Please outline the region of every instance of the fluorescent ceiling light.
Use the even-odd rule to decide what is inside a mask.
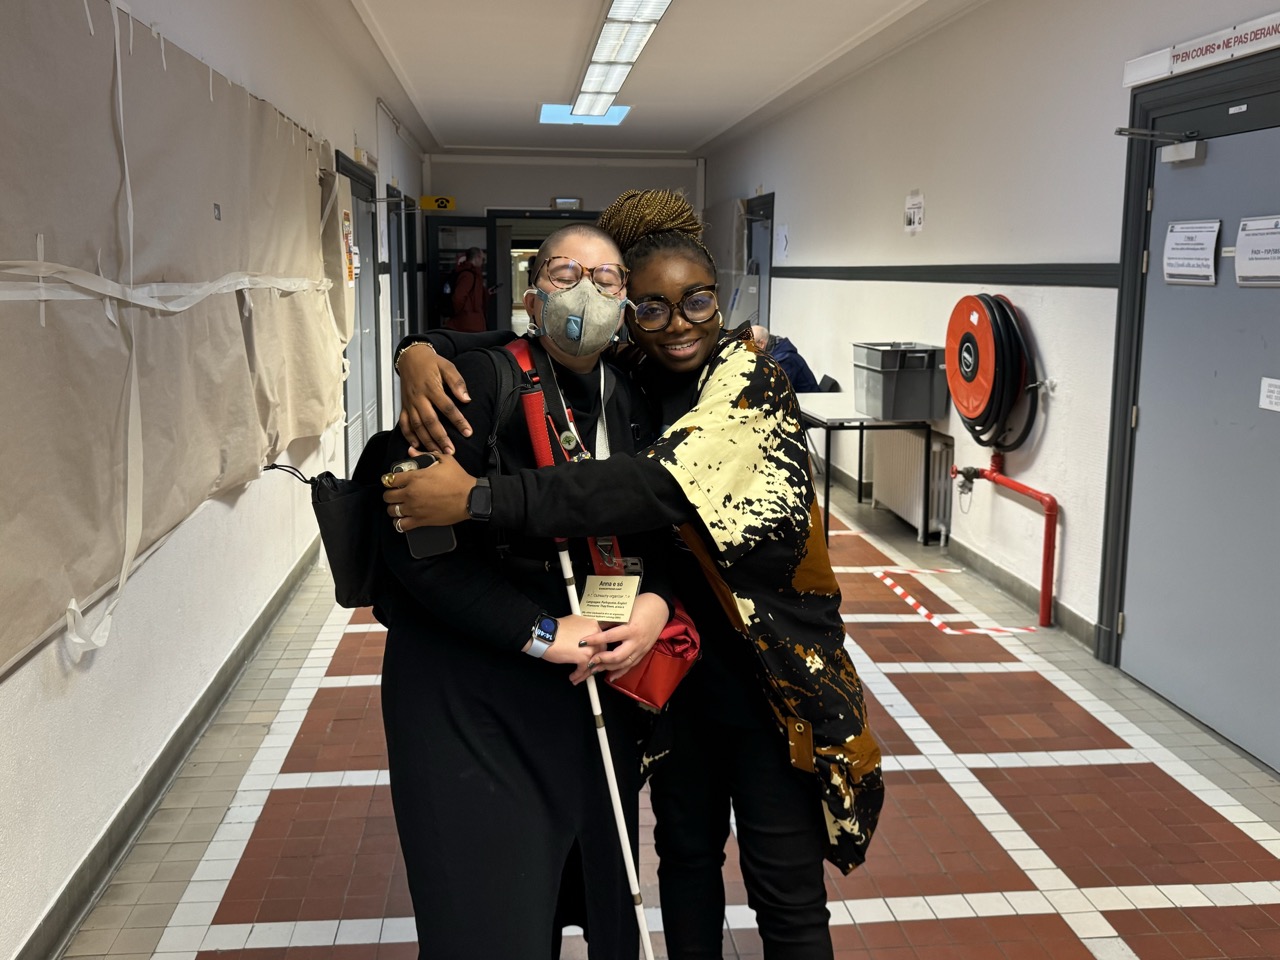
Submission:
[[[630,106],[611,106],[603,116],[586,116],[573,114],[571,104],[542,104],[539,122],[546,124],[618,126],[631,110]]]
[[[580,93],[576,99],[572,111],[575,116],[604,116],[613,104],[615,99],[614,94],[592,93]]]
[[[656,21],[661,18],[672,0],[615,0],[605,19],[616,21],[620,20],[631,21]]]
[[[656,27],[656,23],[623,23],[605,22],[591,60],[595,62],[617,62],[634,63]]]
[[[581,89],[582,93],[598,93],[617,94],[632,68],[629,64],[612,64],[592,63],[588,67]]]

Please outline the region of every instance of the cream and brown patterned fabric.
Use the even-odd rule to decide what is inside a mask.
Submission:
[[[706,572],[731,620],[756,649],[771,705],[791,744],[792,764],[819,776],[830,843],[828,858],[847,873],[863,861],[885,796],[878,745],[869,729],[861,682],[845,649],[839,590],[829,559],[821,520],[807,467],[807,453],[796,399],[783,372],[772,359],[756,351],[748,335],[725,337],[704,372],[695,405],[647,451],[676,478],[699,514],[700,525],[686,525],[681,531]]]

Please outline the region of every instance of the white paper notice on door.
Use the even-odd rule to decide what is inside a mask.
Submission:
[[[1263,377],[1261,381],[1261,389],[1259,403],[1260,408],[1266,410],[1280,411],[1280,379]]]
[[[1219,221],[1170,222],[1166,236],[1163,259],[1165,282],[1171,284],[1215,285],[1216,281],[1216,247],[1221,225]]]
[[[1280,214],[1276,216],[1244,219],[1240,223],[1237,239],[1235,264],[1237,284],[1241,286],[1280,286]]]

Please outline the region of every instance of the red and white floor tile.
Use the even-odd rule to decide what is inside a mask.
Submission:
[[[888,800],[868,862],[849,877],[827,870],[833,938],[841,960],[1151,960],[1280,958],[1280,779],[1203,730],[1056,631],[1021,632],[1032,616],[868,509],[856,515],[876,533],[834,521],[830,548],[842,587],[850,650],[866,686],[875,728],[884,749]],[[307,656],[264,674],[282,695],[265,731],[263,710],[243,709],[245,734],[222,733],[221,754],[192,755],[211,775],[199,800],[190,779],[176,781],[182,794],[131,857],[71,945],[66,956],[180,960],[412,960],[417,954],[411,911],[391,810],[378,685],[384,632],[367,613],[332,607],[322,621],[313,614],[294,625],[292,643],[314,630]],[[726,957],[759,958],[762,948],[732,849],[727,867]],[[646,904],[661,955],[661,922],[647,814],[641,868]],[[580,938],[568,938],[564,957],[586,956]]]

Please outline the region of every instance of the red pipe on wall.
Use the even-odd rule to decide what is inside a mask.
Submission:
[[[953,464],[951,471],[952,479],[961,473],[970,479],[982,478],[1039,502],[1044,508],[1045,520],[1040,599],[1039,622],[1040,626],[1050,626],[1052,622],[1052,606],[1054,563],[1056,548],[1056,529],[1059,510],[1056,498],[1010,478],[1003,474],[1004,459],[1001,453],[993,452],[990,467],[981,469],[973,468],[956,468]]]

